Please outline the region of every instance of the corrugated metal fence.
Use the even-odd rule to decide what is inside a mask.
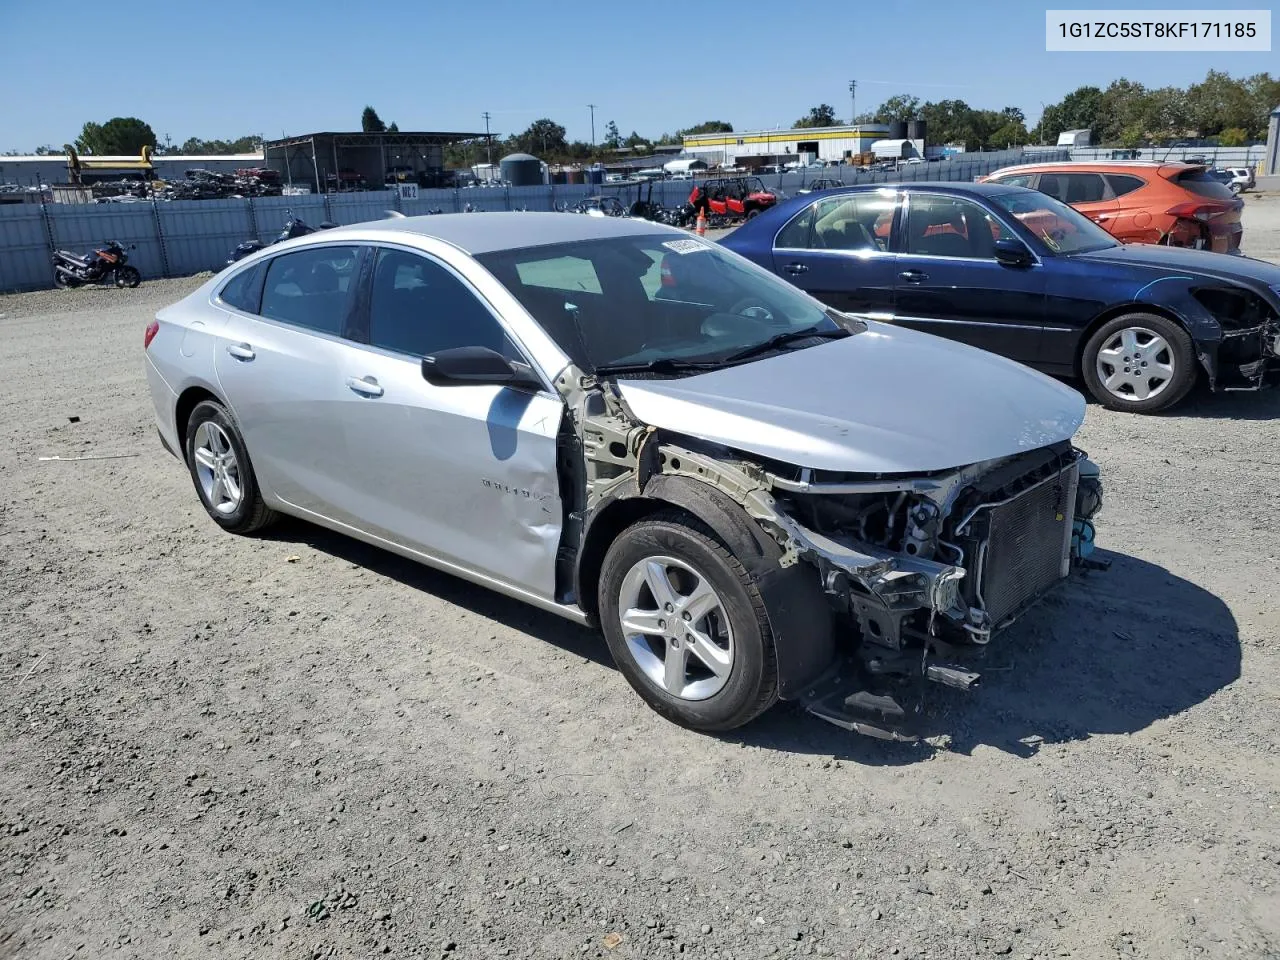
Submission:
[[[52,287],[51,250],[61,248],[85,252],[110,240],[136,245],[129,258],[145,278],[182,276],[219,268],[235,244],[254,237],[266,243],[276,237],[290,213],[315,226],[326,220],[343,225],[384,218],[391,209],[410,215],[444,212],[523,210],[549,212],[598,192],[614,193],[612,185],[545,185],[528,187],[422,190],[417,200],[403,201],[392,191],[244,199],[96,204],[0,204],[0,292]],[[1023,159],[1020,151],[961,155],[944,161],[906,166],[898,171],[858,172],[846,167],[762,177],[767,186],[792,194],[817,178],[837,179],[846,184],[928,180],[968,181]],[[654,183],[653,199],[670,208],[686,201],[693,183],[675,180]],[[624,201],[636,198],[634,184],[621,192]],[[1064,151],[1051,159],[1067,159]]]

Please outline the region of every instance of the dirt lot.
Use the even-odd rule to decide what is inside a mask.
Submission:
[[[594,635],[471,586],[297,522],[260,541],[220,534],[202,512],[183,468],[157,445],[141,370],[141,331],[154,309],[188,291],[195,281],[149,282],[137,291],[81,291],[0,298],[0,661],[0,957],[626,957],[1105,958],[1280,958],[1280,393],[1197,397],[1169,417],[1135,418],[1092,407],[1078,442],[1103,466],[1109,494],[1098,537],[1115,567],[1071,585],[999,639],[980,692],[937,694],[930,744],[894,745],[853,737],[784,706],[734,737],[704,737],[667,725],[631,694]],[[1280,200],[1249,199],[1246,249],[1280,259]],[[125,458],[41,463],[51,455]]]

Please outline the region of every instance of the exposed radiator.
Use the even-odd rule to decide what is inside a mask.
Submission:
[[[982,597],[992,624],[997,626],[1010,617],[1018,614],[1050,587],[1069,573],[1071,540],[1079,467],[1074,463],[1068,467],[1009,500],[989,506],[988,537],[983,547],[980,580]]]

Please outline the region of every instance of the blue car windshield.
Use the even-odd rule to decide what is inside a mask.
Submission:
[[[1116,246],[1117,242],[1111,235],[1069,206],[1047,195],[1031,190],[1020,190],[1015,192],[995,194],[989,198],[991,202],[1018,220],[1050,253],[1061,254],[1089,252]]]
[[[775,341],[780,349],[798,349],[847,332],[819,303],[781,279],[713,243],[669,232],[548,245],[481,254],[476,257],[517,299],[575,364],[588,373],[613,367],[712,365],[770,352]]]

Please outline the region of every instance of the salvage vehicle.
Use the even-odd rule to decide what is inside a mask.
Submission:
[[[1241,244],[1243,201],[1204,164],[1149,161],[1106,161],[1029,164],[1000,169],[984,181],[1034,188],[1074,207],[1121,242],[1168,245],[1234,254]]]
[[[263,529],[279,512],[303,518],[600,629],[624,678],[664,717],[702,731],[742,726],[782,698],[846,728],[885,737],[914,737],[925,689],[935,682],[969,689],[979,681],[974,663],[996,634],[1089,558],[1102,491],[1097,469],[1071,441],[1085,413],[1083,397],[1050,378],[993,354],[831,309],[735,254],[677,229],[637,219],[496,213],[389,219],[310,235],[256,253],[157,315],[143,336],[146,373],[161,441],[186,464],[201,503],[217,526],[242,535]]]
[[[1258,390],[1280,369],[1280,266],[1245,257],[1150,245],[1123,245],[1071,207],[1035,190],[1001,184],[918,183],[850,188],[791,200],[733,232],[722,244],[782,276],[830,306],[959,340],[1003,355],[1055,376],[1083,379],[1091,395],[1112,409],[1146,413],[1167,409],[1185,397],[1203,376],[1212,390]]]
[[[141,274],[136,267],[128,265],[128,250],[136,249],[136,244],[125,245],[113,240],[106,243],[104,247],[97,249],[86,255],[63,249],[55,250],[52,256],[55,286],[66,288],[111,282],[118,287],[136,288],[141,283]]]
[[[767,189],[759,177],[740,177],[716,178],[699,181],[691,191],[687,203],[695,212],[702,211],[709,217],[713,215],[751,219],[776,205],[779,199],[777,194]]]

